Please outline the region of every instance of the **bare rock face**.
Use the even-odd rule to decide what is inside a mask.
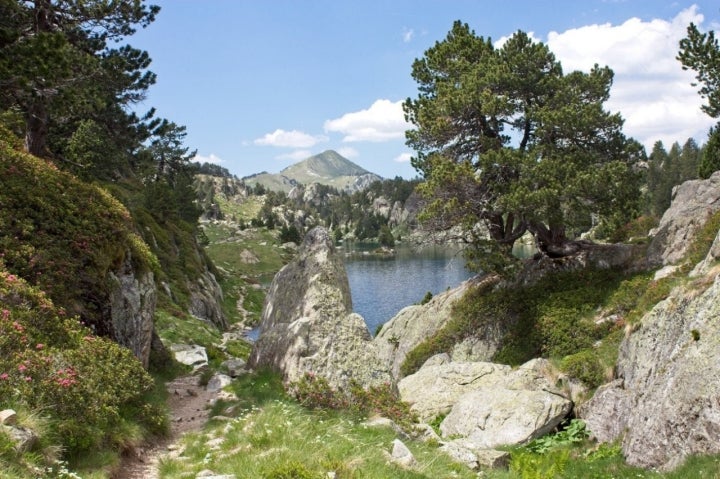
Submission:
[[[129,251],[124,262],[117,271],[108,273],[108,281],[110,285],[109,306],[114,340],[131,350],[136,357],[141,361],[144,367],[148,367],[154,327],[154,317],[157,298],[157,289],[152,272],[148,271],[137,274],[133,267]]]
[[[687,181],[674,188],[672,202],[670,208],[664,213],[656,230],[648,251],[648,262],[654,266],[663,266],[677,263],[685,254],[697,230],[704,225],[708,217],[720,209],[720,172],[716,172],[709,178],[705,180],[693,180]]]
[[[456,301],[473,288],[479,287],[484,283],[495,279],[486,277],[467,280],[457,287],[436,295],[427,303],[423,305],[414,305],[403,308],[400,312],[384,325],[374,341],[381,359],[384,363],[388,364],[394,377],[399,379],[400,368],[408,353],[426,339],[444,327],[451,317],[452,308]],[[498,329],[489,327],[483,334],[483,338],[476,338],[476,343],[465,347],[463,351],[464,359],[468,358],[467,348],[474,351],[473,360],[489,360],[496,351],[499,346],[502,335]]]
[[[342,258],[337,254],[328,231],[319,227],[307,232],[297,258],[279,271],[273,280],[263,309],[259,337],[255,344],[249,360],[249,367],[268,367],[282,372],[287,381],[297,381],[307,372],[326,378],[332,387],[343,388],[352,380],[366,386],[392,381],[389,371],[378,359],[378,354],[362,317],[352,312],[350,290]]]
[[[190,300],[189,313],[197,317],[209,321],[222,331],[228,327],[227,321],[222,310],[223,295],[222,290],[214,275],[207,269],[193,282],[189,282],[188,287],[190,294]]]
[[[622,343],[617,366],[618,380],[598,390],[593,398],[579,411],[589,429],[599,440],[610,441],[623,437],[622,448],[627,461],[633,465],[668,470],[674,468],[690,455],[720,453],[720,367],[720,276],[710,275],[685,288],[678,288],[644,317],[639,328],[630,334]]]

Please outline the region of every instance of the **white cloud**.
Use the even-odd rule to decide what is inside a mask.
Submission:
[[[715,122],[700,111],[702,100],[691,83],[695,77],[692,72],[682,70],[680,63],[675,58],[678,52],[680,39],[686,35],[686,27],[691,21],[700,26],[704,19],[694,5],[682,11],[670,21],[658,19],[648,21],[632,18],[619,25],[599,24],[585,26],[560,33],[552,32],[548,35],[548,46],[562,64],[565,72],[576,70],[588,71],[594,64],[607,65],[614,71],[615,76],[610,98],[606,106],[611,111],[619,111],[625,120],[624,131],[650,149],[655,141],[662,140],[667,149],[675,140],[683,144],[688,137],[694,137],[701,142],[705,140],[707,129]]]
[[[399,155],[392,160],[396,162],[403,163],[410,162],[412,157],[411,153],[406,152]]]
[[[312,155],[311,151],[307,150],[296,150],[289,153],[279,155],[274,158],[282,160],[287,160],[300,161],[306,159]]]
[[[299,148],[307,148],[328,140],[328,138],[322,135],[313,136],[296,130],[287,131],[278,129],[273,132],[266,134],[262,137],[254,140],[254,145],[269,146]]]
[[[412,126],[405,122],[402,106],[402,101],[392,102],[386,99],[378,99],[367,109],[356,112],[348,113],[339,118],[325,121],[324,128],[326,132],[338,132],[344,134],[343,142],[357,142],[361,141],[380,142],[403,138],[404,132]]]
[[[204,156],[196,154],[193,158],[192,161],[199,163],[207,163],[220,164],[224,162],[224,161],[213,153],[212,153],[208,156]]]
[[[342,156],[348,159],[354,158],[358,156],[359,156],[359,152],[354,148],[350,147],[343,147],[336,150]]]
[[[403,31],[403,41],[404,43],[408,43],[413,40],[414,34],[414,30],[412,29],[404,28]]]

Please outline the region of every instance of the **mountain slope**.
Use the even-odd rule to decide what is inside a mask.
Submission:
[[[289,192],[295,185],[317,183],[330,186],[351,192],[364,189],[372,182],[383,179],[379,176],[366,170],[331,149],[284,168],[280,173],[272,174],[264,172],[243,179],[249,185],[259,184],[271,190]]]

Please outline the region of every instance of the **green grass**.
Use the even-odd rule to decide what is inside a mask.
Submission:
[[[209,242],[206,248],[207,254],[221,272],[220,284],[224,293],[223,308],[229,323],[233,324],[244,319],[246,325],[258,324],[265,296],[265,290],[261,285],[268,285],[276,274],[295,254],[280,247],[276,231],[263,228],[240,229],[227,223],[210,223],[203,226]],[[242,261],[241,253],[245,250],[250,251],[259,260],[255,263]],[[243,317],[237,307],[239,301],[247,314]]]
[[[387,455],[397,434],[392,429],[367,427],[357,415],[340,411],[306,409],[285,393],[281,377],[266,370],[239,378],[230,386],[237,396],[237,400],[220,402],[211,413],[232,419],[211,420],[203,431],[185,436],[181,443],[182,458],[163,458],[160,467],[160,478],[167,479],[192,477],[205,468],[220,474],[234,474],[239,478],[300,478],[323,479],[332,471],[338,479],[411,478],[476,478],[479,474],[455,462],[441,452],[436,444],[404,440],[420,465],[410,471],[389,463]],[[567,431],[537,441],[527,446],[510,449],[511,461],[509,470],[485,470],[480,477],[491,479],[572,479],[579,478],[602,479],[658,479],[715,478],[720,474],[720,456],[696,457],[690,459],[675,472],[664,474],[629,466],[624,461],[618,445],[610,444],[598,446],[573,429],[572,425]]]
[[[155,324],[156,330],[166,346],[173,343],[186,344],[195,344],[206,347],[219,343],[222,337],[221,332],[213,325],[188,314],[179,315],[170,311],[158,309],[155,314]]]
[[[161,464],[161,478],[193,477],[202,469],[211,469],[217,474],[234,474],[238,477],[259,478],[326,478],[328,472],[335,472],[337,478],[475,478],[476,474],[463,466],[453,462],[435,447],[411,441],[405,441],[420,464],[412,471],[390,464],[385,453],[390,452],[395,433],[390,428],[376,428],[364,426],[360,417],[347,413],[306,409],[285,394],[279,377],[273,373],[262,372],[255,375],[244,377],[235,382],[232,387],[240,400],[221,403],[214,412],[235,416],[230,422],[212,421],[204,432],[187,436],[183,442],[184,454],[188,460],[166,459]],[[207,445],[209,437],[223,438],[219,448],[215,450]]]

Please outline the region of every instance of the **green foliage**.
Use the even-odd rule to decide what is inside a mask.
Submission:
[[[155,75],[147,71],[150,61],[147,53],[128,46],[117,46],[117,42],[132,34],[136,26],[146,26],[154,20],[160,7],[145,5],[142,1],[101,2],[72,0],[59,5],[51,2],[19,2],[5,1],[0,3],[0,18],[4,19],[0,50],[0,75],[4,80],[0,98],[0,110],[12,108],[21,111],[25,120],[26,150],[37,155],[47,155],[50,148],[56,154],[61,152],[63,143],[82,120],[91,119],[104,126],[120,142],[132,137],[136,143],[141,130],[140,121],[135,115],[127,112],[124,107],[143,99],[145,91],[155,82]]]
[[[489,323],[501,325],[504,335],[501,348],[494,357],[494,361],[514,365],[521,364],[534,357],[553,357],[560,358],[587,350],[598,340],[604,338],[627,321],[634,321],[669,293],[670,281],[653,282],[650,274],[626,276],[614,270],[590,270],[550,274],[531,286],[493,289],[491,282],[470,291],[454,306],[451,319],[443,328],[410,351],[401,366],[401,374],[405,376],[414,372],[431,356],[444,352],[450,352],[453,346],[466,338],[481,335]],[[569,363],[580,372],[587,366],[586,380],[596,381],[600,373],[600,366],[584,364],[582,355]],[[617,320],[597,326],[592,319],[600,308],[606,315],[617,314]],[[603,371],[615,361],[614,356],[599,361]]]
[[[524,479],[542,479],[563,477],[569,460],[569,452],[564,450],[552,455],[541,455],[528,451],[517,452],[513,454],[509,469],[517,477]]]
[[[645,194],[645,210],[650,216],[661,217],[670,205],[672,197],[672,191],[674,187],[688,180],[697,178],[701,152],[694,140],[690,137],[681,149],[680,143],[674,142],[668,154],[660,141],[656,142],[648,159],[647,182],[647,190]]]
[[[420,303],[422,305],[424,305],[428,303],[432,300],[433,296],[432,292],[430,291],[428,291],[423,298]]]
[[[596,352],[590,349],[586,349],[570,355],[563,358],[559,367],[571,377],[578,379],[590,388],[596,388],[606,382],[606,376],[604,368],[600,361]]]
[[[291,242],[300,245],[298,244],[302,243],[302,238],[300,232],[294,224],[292,224],[288,227],[283,225],[280,230],[279,239],[282,244]]]
[[[117,440],[113,431],[127,419],[123,412],[143,410],[143,394],[151,388],[153,382],[130,351],[108,340],[93,335],[74,318],[68,317],[62,309],[55,306],[43,293],[0,266],[0,354],[0,407],[10,407],[16,404],[35,410],[42,410],[51,416],[53,432],[70,455],[94,449]]]
[[[572,419],[561,430],[554,434],[547,435],[534,440],[527,445],[526,449],[536,454],[544,454],[554,448],[563,447],[583,442],[589,435],[584,422],[579,419]]]
[[[717,235],[720,230],[720,212],[716,212],[709,216],[701,228],[697,230],[693,239],[689,246],[686,254],[683,259],[684,269],[687,272],[705,258]]]
[[[381,246],[389,247],[393,247],[395,244],[395,239],[388,225],[381,225],[378,235],[378,241]]]
[[[716,171],[720,170],[720,127],[716,126],[710,129],[708,136],[708,139],[702,151],[699,165],[698,166],[698,176],[703,179],[707,179]]]
[[[456,21],[445,39],[437,43],[414,62],[412,75],[418,84],[419,96],[404,103],[405,116],[416,128],[406,132],[407,144],[417,152],[412,165],[426,177],[421,192],[429,202],[423,219],[431,230],[447,230],[460,224],[466,234],[472,234],[478,221],[484,224],[495,247],[491,247],[493,261],[483,266],[485,271],[503,272],[504,266],[498,259],[510,259],[513,243],[528,231],[534,235],[541,250],[551,255],[565,256],[564,245],[591,227],[594,215],[604,222],[621,225],[637,214],[641,177],[632,166],[645,158],[641,144],[622,136],[622,117],[604,110],[613,76],[611,69],[595,66],[588,74],[576,71],[567,74],[545,44],[533,40],[524,32],[518,31],[497,49],[489,39],[476,36],[467,24]]]
[[[613,231],[608,232],[607,236],[610,242],[615,243],[620,243],[629,241],[635,239],[646,239],[650,230],[658,225],[658,218],[653,216],[647,216],[643,215],[638,217],[616,229]]]
[[[274,468],[263,477],[267,479],[319,479],[318,475],[313,473],[305,466],[299,462],[291,462],[280,465]]]
[[[691,23],[687,29],[687,36],[680,41],[680,48],[677,58],[682,64],[684,70],[695,70],[697,83],[701,86],[699,93],[701,97],[707,100],[707,104],[702,106],[702,110],[714,119],[720,117],[720,46],[713,30],[706,33],[701,33],[695,24]]]
[[[339,391],[332,388],[325,378],[313,374],[307,373],[299,381],[290,384],[289,388],[295,398],[304,406],[313,409],[348,410],[367,417],[372,414],[377,414],[391,419],[399,425],[407,427],[416,422],[414,415],[410,412],[409,405],[401,401],[397,393],[390,384],[372,386],[366,389],[353,381],[347,391]]]
[[[0,175],[3,179],[3,186],[0,190],[0,246],[7,269],[45,290],[57,305],[66,308],[70,314],[79,314],[84,321],[95,326],[100,334],[110,334],[104,323],[103,303],[107,301],[108,287],[106,280],[110,271],[117,269],[129,258],[137,271],[149,270],[156,261],[137,237],[130,213],[106,191],[96,186],[85,183],[41,160],[12,150],[6,144],[0,144]]]

